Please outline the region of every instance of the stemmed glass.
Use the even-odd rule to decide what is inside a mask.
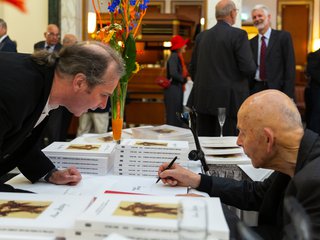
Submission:
[[[226,114],[226,108],[218,108],[218,119],[220,127],[220,137],[223,137],[223,126],[225,122]]]

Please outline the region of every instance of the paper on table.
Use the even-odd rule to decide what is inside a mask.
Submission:
[[[13,178],[6,182],[15,188],[27,190],[37,193],[49,194],[70,195],[90,195],[94,196],[96,194],[100,192],[102,193],[101,186],[101,182],[112,182],[116,182],[116,179],[110,179],[106,176],[82,175],[82,179],[76,186],[60,185],[51,184],[46,182],[41,181],[31,184],[29,180],[27,180],[21,173]]]
[[[169,195],[173,196],[177,194],[187,194],[187,187],[173,187],[163,184],[162,182],[156,183],[157,178],[149,177],[144,177],[130,176],[122,177],[122,182],[119,176],[111,176],[119,179],[120,180],[112,184],[107,184],[105,188],[105,193],[134,194],[139,194],[165,196],[169,196]]]
[[[44,182],[37,182],[32,184],[21,174],[20,174],[6,182],[16,188],[28,190],[37,193],[68,195],[90,195],[95,196],[103,193],[107,190],[116,192],[116,191],[124,193],[134,193],[139,194],[158,195],[173,196],[177,194],[183,194],[187,193],[187,187],[171,187],[161,183],[155,184],[157,178],[150,177],[130,176],[119,176],[113,175],[101,176],[87,175],[83,174],[81,182],[77,186],[57,185],[51,184]]]
[[[274,171],[269,169],[255,168],[251,165],[253,164],[242,164],[237,166],[242,169],[253,181],[262,181],[270,176],[273,172]]]

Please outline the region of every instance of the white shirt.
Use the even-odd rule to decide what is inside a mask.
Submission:
[[[56,46],[52,45],[50,46],[46,43],[48,42],[45,42],[44,49],[46,50],[50,53],[52,53],[54,51],[54,47]],[[48,45],[49,47],[47,50]]]
[[[44,118],[50,113],[48,112],[59,107],[59,105],[49,105],[49,97],[47,101],[47,102],[37,122],[34,127],[34,128],[41,123],[44,119]]]
[[[6,34],[4,35],[0,38],[0,43],[9,35]]]

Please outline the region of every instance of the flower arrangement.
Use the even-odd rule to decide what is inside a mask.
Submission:
[[[119,141],[121,138],[121,133],[123,122],[123,117],[127,87],[128,82],[134,73],[139,72],[139,66],[136,60],[136,48],[135,39],[136,37],[143,18],[146,13],[148,4],[150,0],[110,0],[108,3],[108,12],[110,16],[110,22],[103,28],[99,9],[101,8],[99,0],[98,3],[98,9],[94,0],[92,0],[92,3],[98,18],[100,29],[97,33],[95,39],[99,40],[107,44],[119,52],[124,59],[126,72],[124,76],[120,80],[111,98],[112,118],[112,122],[113,136],[114,140]]]

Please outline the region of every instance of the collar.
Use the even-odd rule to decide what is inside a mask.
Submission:
[[[295,174],[298,172],[306,165],[315,158],[314,154],[315,154],[319,155],[319,151],[314,152],[314,149],[320,148],[320,142],[319,135],[316,133],[305,128],[305,132],[301,140],[299,148],[297,161],[296,165]]]
[[[6,34],[4,35],[0,38],[0,43],[9,35]]]
[[[271,32],[271,28],[269,27],[267,31],[266,30],[265,34],[261,35],[263,34],[259,34],[259,39],[260,41],[262,36],[264,36],[268,41],[270,38]]]

